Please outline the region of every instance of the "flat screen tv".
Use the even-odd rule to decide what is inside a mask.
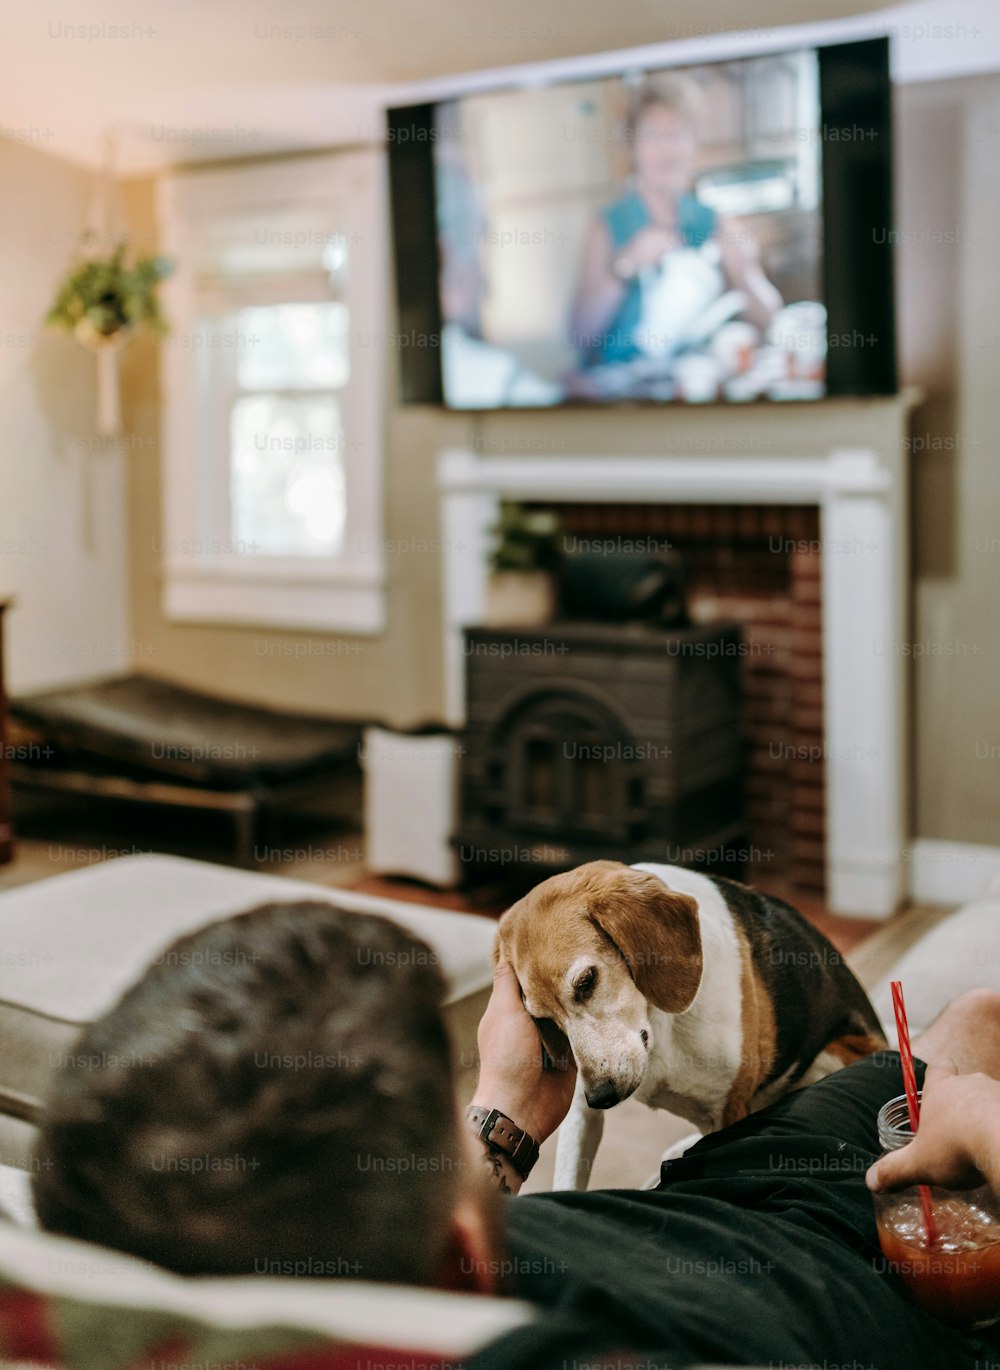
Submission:
[[[568,404],[787,401],[896,391],[893,299],[891,105],[887,39],[877,39],[535,86],[477,92],[458,99],[389,110],[387,127],[403,398],[463,410],[548,407]]]

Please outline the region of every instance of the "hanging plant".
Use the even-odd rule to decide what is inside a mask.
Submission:
[[[73,333],[81,343],[91,347],[122,340],[121,335],[144,323],[160,334],[167,333],[168,326],[161,310],[156,291],[158,284],[172,272],[173,264],[163,257],[146,257],[126,265],[126,245],[121,242],[110,256],[103,258],[85,258],[74,265],[58,287],[54,301],[47,315],[47,323]]]
[[[102,436],[117,436],[121,426],[115,353],[137,327],[145,324],[161,336],[169,330],[157,297],[157,286],[173,271],[173,263],[162,257],[146,257],[127,264],[125,242],[121,242],[109,256],[94,255],[86,244],[93,235],[85,232],[82,252],[58,287],[45,321],[50,325],[71,332],[78,342],[96,353],[98,398],[97,429]]]

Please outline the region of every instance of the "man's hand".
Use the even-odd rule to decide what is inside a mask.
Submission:
[[[866,1174],[867,1185],[874,1192],[899,1190],[921,1182],[961,1190],[989,1183],[1000,1192],[1000,1081],[982,1073],[957,1075],[947,1066],[928,1066],[922,1096],[919,1130],[914,1142],[881,1158]]]
[[[543,1069],[543,1047],[537,1026],[525,1009],[517,979],[501,945],[491,997],[479,1026],[477,1036],[480,1058],[480,1076],[473,1102],[487,1109],[497,1109],[541,1143],[555,1131],[568,1112],[575,1086],[576,1066],[569,1051]]]

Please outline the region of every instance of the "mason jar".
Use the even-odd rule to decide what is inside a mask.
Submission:
[[[969,1328],[988,1326],[1000,1320],[1000,1202],[989,1186],[968,1190],[953,1190],[929,1185],[935,1240],[929,1240],[919,1188],[914,1186],[895,1193],[881,1193],[873,1195],[879,1239],[887,1269],[899,1276],[924,1308],[951,1325]],[[886,1102],[876,1118],[882,1155],[901,1148],[913,1140],[905,1094]]]

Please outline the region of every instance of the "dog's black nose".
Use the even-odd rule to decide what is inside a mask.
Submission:
[[[590,1107],[596,1109],[606,1109],[615,1105],[620,1101],[617,1091],[611,1082],[604,1082],[595,1089],[587,1094],[587,1102]]]
[[[649,1035],[646,1029],[642,1029],[640,1033],[641,1040],[644,1047],[648,1046]]]

